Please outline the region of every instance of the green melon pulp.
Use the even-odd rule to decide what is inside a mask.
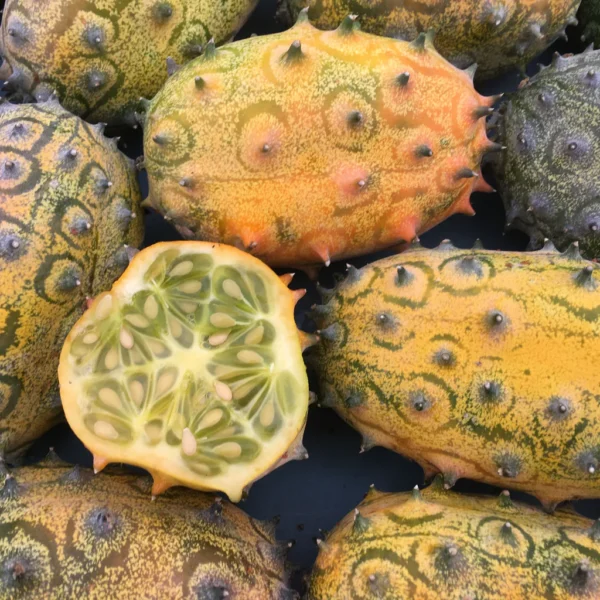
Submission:
[[[207,478],[223,474],[231,464],[252,462],[262,453],[264,444],[279,434],[285,425],[297,420],[300,409],[297,400],[302,392],[302,384],[291,371],[287,355],[269,290],[270,283],[257,271],[237,265],[218,264],[210,254],[185,253],[173,248],[162,253],[131,288],[131,296],[118,308],[113,301],[103,298],[95,309],[94,316],[73,340],[70,350],[71,372],[81,383],[84,398],[78,400],[87,435],[124,447],[140,441],[151,451],[162,445],[177,453],[190,471]]]

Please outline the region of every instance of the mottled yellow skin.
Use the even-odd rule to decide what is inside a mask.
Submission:
[[[0,492],[0,598],[4,600],[130,600],[134,598],[148,600],[291,600],[296,597],[287,587],[287,574],[284,566],[286,546],[275,541],[273,525],[254,520],[239,509],[212,496],[175,489],[152,502],[147,494],[150,483],[149,478],[119,473],[94,475],[90,470],[46,461],[41,465],[17,469]]]
[[[488,78],[514,67],[523,67],[532,59],[555,41],[564,31],[567,25],[575,23],[575,16],[581,0],[430,0],[424,1],[384,0],[283,0],[283,9],[294,19],[302,8],[309,6],[309,18],[320,28],[331,29],[348,13],[357,14],[365,31],[379,35],[408,40],[414,39],[418,33],[432,28],[437,32],[436,45],[440,53],[458,67],[465,68],[473,63],[478,64],[478,78]]]
[[[600,287],[597,266],[581,259],[575,246],[562,256],[550,248],[530,254],[455,249],[447,242],[434,250],[418,248],[374,263],[351,274],[334,292],[330,302],[316,311],[322,339],[317,351],[323,404],[332,407],[363,434],[365,448],[380,444],[418,461],[428,475],[442,471],[449,487],[461,476],[530,492],[551,508],[556,502],[575,497],[600,497],[600,372],[595,366],[600,362]]]
[[[460,495],[444,491],[440,481],[422,492],[387,494],[371,491],[356,512],[345,517],[320,545],[320,551],[313,571],[307,600],[472,600],[596,600],[600,594],[600,532],[598,526],[571,511],[562,510],[550,516],[530,506],[513,503],[505,491],[498,500],[489,497]]]
[[[468,200],[473,189],[489,189],[478,175],[481,156],[489,148],[483,116],[493,100],[476,94],[469,74],[454,68],[436,52],[430,38],[421,38],[422,46],[364,34],[350,17],[335,31],[325,33],[311,26],[303,12],[296,25],[286,32],[243,40],[204,55],[177,71],[151,103],[145,124],[144,149],[150,187],[149,204],[170,219],[184,237],[229,243],[247,249],[270,265],[310,265],[368,252],[408,240],[457,211],[474,214]]]
[[[111,462],[123,462],[145,468],[153,475],[155,495],[176,484],[207,491],[222,491],[238,503],[246,486],[288,460],[308,458],[301,442],[307,415],[310,388],[301,352],[312,337],[295,329],[294,305],[306,290],[289,291],[290,275],[280,278],[260,260],[232,246],[193,241],[158,243],[139,252],[109,292],[99,295],[69,333],[62,350],[58,372],[62,402],[70,427],[94,455],[94,466],[98,470]]]
[[[100,130],[69,114],[54,101],[35,105],[0,104],[0,452],[15,454],[53,425],[62,415],[56,373],[61,346],[70,328],[84,311],[86,299],[109,287],[128,264],[128,244],[134,247],[141,243],[143,230],[139,193],[133,165]]]
[[[167,78],[166,60],[170,56],[178,65],[199,55],[205,44],[212,38],[219,44],[231,39],[247,19],[257,0],[225,0],[221,2],[194,0],[56,0],[7,0],[4,11],[0,40],[1,53],[9,61],[2,74],[6,78],[12,70],[10,81],[15,89],[43,99],[55,89],[66,108],[92,122],[124,123],[134,125],[139,97],[152,98]]]

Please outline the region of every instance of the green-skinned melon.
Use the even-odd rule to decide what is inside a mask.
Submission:
[[[244,23],[258,0],[224,0],[220,2],[196,0],[95,0],[91,3],[80,0],[7,0],[4,8],[0,38],[0,50],[5,60],[0,73],[8,81],[9,89],[27,98],[45,99],[55,90],[65,108],[91,122],[136,125],[140,97],[153,97],[168,77],[168,70],[199,55],[211,38],[218,44],[229,41]]]
[[[461,495],[444,490],[443,481],[437,481],[421,492],[417,488],[411,493],[382,493],[371,489],[366,498],[353,513],[346,516],[319,544],[319,554],[312,573],[307,600],[550,600],[594,600],[600,597],[600,525],[569,510],[560,510],[552,517],[531,506],[512,502],[507,491],[497,499],[483,496]]]
[[[142,241],[143,218],[134,164],[117,150],[116,141],[104,138],[101,127],[93,127],[64,110],[54,98],[47,103],[26,105],[0,104],[0,456],[17,455],[60,419],[62,414],[56,371],[62,344],[69,330],[85,310],[87,299],[109,288],[128,265],[131,254]]]
[[[541,248],[546,237],[563,251],[570,243],[578,241],[583,255],[590,259],[600,257],[600,51],[588,51],[582,54],[568,57],[555,56],[551,66],[542,69],[540,73],[522,84],[520,89],[509,97],[492,123],[496,140],[507,148],[493,159],[498,185],[505,205],[507,225],[522,230],[530,236],[532,248]]]
[[[5,600],[128,600],[135,598],[150,600],[292,600],[298,597],[287,585],[289,572],[285,560],[288,544],[276,542],[273,523],[254,520],[236,507],[215,497],[186,490],[174,490],[152,503],[147,493],[151,483],[149,478],[118,472],[94,476],[92,471],[78,466],[72,467],[53,458],[38,465],[16,469],[5,476],[0,495],[0,599]]]
[[[600,0],[582,0],[578,15],[580,34],[582,42],[586,44],[594,44],[597,48],[600,44]]]
[[[600,371],[594,367],[600,363],[600,278],[597,265],[582,259],[575,244],[563,255],[550,245],[535,253],[487,251],[479,247],[460,251],[447,242],[434,250],[417,248],[375,262],[359,270],[350,267],[348,277],[326,295],[326,304],[315,307],[314,316],[320,329],[321,343],[316,346],[314,360],[320,379],[320,403],[333,409],[364,435],[363,450],[379,444],[407,456],[422,465],[428,478],[441,471],[449,488],[462,477],[529,492],[539,498],[549,510],[559,502],[576,497],[600,498]]]

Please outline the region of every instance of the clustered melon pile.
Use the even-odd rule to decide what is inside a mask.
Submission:
[[[302,351],[316,369],[319,403],[334,409],[363,435],[362,451],[381,444],[420,463],[431,486],[422,492],[383,494],[371,489],[364,502],[317,543],[320,555],[308,580],[307,600],[596,600],[600,598],[600,525],[561,509],[553,515],[512,502],[506,490],[497,501],[447,491],[462,477],[534,494],[548,513],[566,499],[600,498],[600,50],[556,57],[507,96],[484,97],[475,90],[477,62],[479,79],[522,68],[558,37],[576,33],[577,44],[598,38],[599,0],[283,0],[280,12],[297,19],[291,30],[229,43],[253,9],[257,0],[7,0],[0,29],[1,72],[8,98],[0,100],[0,600],[299,600],[289,586],[288,543],[277,543],[273,524],[254,520],[213,493],[223,492],[235,503],[245,496],[253,482],[290,460],[309,458],[302,442],[311,395]],[[489,160],[506,208],[506,224],[530,235],[531,253],[484,250],[480,244],[463,251],[444,241],[435,251],[420,247],[417,236],[455,214],[473,215],[471,193],[493,191],[481,168]],[[295,310],[306,290],[288,290],[294,274],[277,275],[270,267],[299,267],[314,276],[331,261],[393,248],[394,254],[359,269],[347,265],[347,276],[312,307],[315,334],[296,329]],[[80,442],[93,454],[93,470],[68,466],[53,456],[33,466],[17,466],[29,446],[64,415]],[[155,209],[186,241],[160,242],[139,251],[143,232],[142,206]],[[119,152],[119,138],[104,137],[105,124],[143,126],[143,156],[134,163]],[[135,169],[147,169],[149,197],[141,204]],[[151,477],[106,468],[116,462],[143,468]]]

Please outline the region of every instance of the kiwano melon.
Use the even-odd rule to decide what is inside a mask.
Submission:
[[[458,70],[436,53],[430,37],[422,35],[412,44],[361,33],[353,17],[347,17],[336,31],[322,32],[312,27],[302,11],[296,25],[286,32],[243,40],[216,50],[211,46],[202,57],[193,60],[171,77],[149,106],[144,131],[145,162],[150,184],[149,203],[177,227],[184,237],[220,241],[244,248],[272,265],[314,265],[408,241],[455,212],[474,214],[468,200],[472,191],[489,189],[480,176],[480,160],[485,151],[498,148],[486,138],[484,120],[494,100],[475,93],[470,73]]]
[[[581,37],[581,41],[585,43],[592,43],[597,46],[600,45],[600,0],[582,0],[578,15]]]
[[[376,262],[359,270],[351,268],[348,277],[332,292],[328,303],[315,309],[315,317],[321,329],[317,354],[323,404],[333,408],[364,435],[363,449],[379,444],[417,460],[428,476],[441,471],[449,487],[461,476],[530,492],[551,508],[558,502],[575,497],[600,497],[600,371],[594,366],[600,364],[600,286],[595,264],[582,260],[575,245],[564,255],[549,247],[537,253],[492,252],[481,249],[459,250],[446,242],[435,250],[418,248]]]
[[[503,492],[498,500],[490,497],[461,495],[446,491],[440,481],[421,492],[417,488],[411,493],[381,493],[372,489],[354,513],[345,517],[323,541],[319,541],[320,550],[312,575],[308,600],[373,600],[549,600],[594,600],[600,597],[600,526],[570,511],[562,510],[550,516],[533,507],[512,502],[508,492]]]
[[[562,250],[574,241],[579,241],[582,253],[589,258],[600,257],[600,51],[589,51],[579,55],[568,57],[555,56],[552,64],[522,86],[503,107],[501,116],[495,122],[498,140],[508,150],[496,156],[495,164],[498,183],[505,204],[508,225],[522,230],[530,235],[532,248],[540,247],[545,237],[550,239]]]
[[[133,163],[117,150],[115,141],[105,138],[100,127],[93,127],[65,111],[53,100],[42,104],[22,105],[0,103],[0,455],[18,453],[55,423],[62,414],[56,374],[61,346],[69,330],[84,311],[86,299],[108,288],[127,266],[131,249],[141,243],[143,230],[139,193]]]
[[[243,24],[258,0],[224,0],[220,2],[195,0],[97,0],[90,2],[80,0],[6,0],[0,38],[0,50],[6,61],[0,74],[8,79],[9,87],[28,98],[45,99],[55,90],[67,109],[89,121],[135,125],[140,96],[153,97],[167,78],[167,58],[171,68],[200,54],[205,44],[212,38],[219,44],[229,40]]]
[[[281,8],[284,18],[287,12],[292,19],[308,4],[310,19],[320,28],[331,29],[349,12],[358,16],[365,31],[399,39],[412,39],[419,33],[432,28],[437,32],[436,45],[440,53],[458,67],[465,68],[474,63],[478,64],[478,78],[490,78],[512,67],[525,67],[527,63],[565,33],[566,27],[577,23],[575,16],[580,0],[431,0],[425,2],[406,2],[402,0],[283,0]]]
[[[297,332],[294,321],[294,304],[306,290],[289,291],[286,285],[292,278],[284,275],[282,280],[257,259],[233,247],[197,242],[159,243],[138,253],[111,292],[99,295],[68,336],[62,352],[59,373],[62,400],[69,425],[93,454],[96,471],[110,462],[123,462],[147,468],[154,477],[153,495],[173,485],[185,485],[199,489],[225,491],[233,501],[239,501],[243,488],[281,462],[308,457],[301,443],[309,397],[307,377],[302,357],[302,347],[311,343],[310,336]]]
[[[146,493],[150,484],[146,477],[120,473],[94,475],[91,471],[77,466],[71,467],[54,459],[32,467],[23,467],[8,475],[0,492],[0,598],[4,600],[54,599],[67,600],[129,600],[136,597],[151,600],[293,600],[297,596],[288,588],[285,560],[288,545],[276,542],[273,523],[256,521],[234,506],[208,495],[182,490],[173,491],[151,503]]]

